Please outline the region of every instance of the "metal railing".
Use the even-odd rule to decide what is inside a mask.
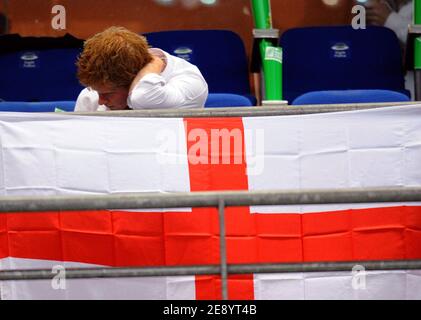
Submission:
[[[112,268],[100,268],[66,269],[66,278],[144,277],[154,276],[221,275],[222,281],[222,298],[227,299],[227,282],[228,274],[236,274],[296,272],[349,271],[357,264],[362,265],[367,270],[398,270],[421,269],[421,260],[393,261],[364,261],[266,264],[227,264],[225,236],[225,207],[232,206],[314,204],[396,202],[421,202],[421,188],[373,188],[369,189],[292,190],[262,191],[171,193],[152,194],[148,193],[133,193],[79,196],[16,197],[0,197],[0,212],[23,212],[52,211],[132,209],[198,207],[217,207],[219,214],[220,240],[220,265],[214,265]],[[188,109],[144,110],[60,113],[60,115],[105,116],[109,117],[164,118],[239,117],[282,116],[350,111],[407,105],[421,104],[420,102],[395,102],[391,103],[364,103],[296,106],[285,106],[218,108]],[[0,271],[0,280],[23,280],[50,279],[54,277],[50,269],[41,270],[14,270]]]
[[[224,206],[285,205],[323,204],[346,203],[406,202],[416,202],[421,201],[421,187],[399,187],[397,188],[361,188],[337,189],[314,189],[263,191],[236,191],[202,192],[158,193],[124,193],[97,195],[87,195],[79,196],[75,195],[63,196],[6,196],[0,197],[0,212],[7,212],[56,211],[116,209],[142,209],[165,208],[198,207],[219,207],[222,200]]]
[[[114,117],[127,117],[148,118],[152,117],[165,118],[181,118],[226,117],[251,117],[274,116],[300,115],[309,114],[337,112],[361,110],[408,105],[421,105],[420,101],[416,102],[407,102],[379,103],[364,103],[342,104],[318,105],[290,106],[281,105],[277,106],[253,107],[238,107],[216,108],[180,109],[141,110],[110,111],[96,112],[81,112],[59,113],[66,115],[101,116]]]
[[[285,263],[279,264],[273,263],[251,264],[228,264],[226,270],[228,274],[276,273],[324,272],[351,271],[356,265],[363,266],[365,271],[376,270],[416,270],[421,269],[421,260],[389,260],[385,261],[363,261],[329,262],[297,263]],[[194,265],[192,266],[138,267],[81,268],[66,268],[66,279],[105,278],[155,277],[172,276],[205,275],[221,275],[222,265]],[[23,280],[46,280],[51,279],[55,276],[50,269],[33,269],[31,270],[18,270],[0,271],[0,281]]]
[[[421,187],[410,187],[393,188],[350,189],[302,190],[256,191],[172,193],[140,193],[79,196],[18,197],[0,197],[0,213],[13,212],[61,211],[115,209],[134,209],[190,207],[217,207],[219,215],[220,237],[220,265],[205,265],[166,267],[118,268],[98,268],[66,269],[66,278],[140,277],[151,276],[170,276],[216,274],[220,274],[222,279],[222,296],[224,300],[228,299],[227,280],[229,274],[272,273],[281,272],[301,272],[344,271],[351,270],[356,264],[361,265],[367,270],[374,270],[421,269],[421,260],[391,261],[370,261],[330,262],[283,264],[227,264],[225,236],[225,208],[230,206],[273,205],[351,203],[417,202],[421,202]],[[16,270],[0,271],[0,280],[15,280],[52,279],[51,270]]]

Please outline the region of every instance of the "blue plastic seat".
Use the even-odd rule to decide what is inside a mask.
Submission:
[[[55,112],[56,108],[63,111],[72,112],[75,106],[75,101],[50,101],[46,102],[0,102],[0,111],[3,112]]]
[[[248,107],[253,106],[252,102],[247,97],[240,95],[232,94],[214,93],[210,93],[205,103],[205,108],[231,107]]]
[[[80,92],[83,88],[79,83],[76,75],[77,69],[76,64],[77,58],[81,51],[82,40],[67,36],[58,39],[46,37],[39,38],[33,37],[21,37],[17,35],[6,35],[0,37],[0,69],[1,73],[0,80],[0,99],[7,101],[26,101],[31,102],[44,101],[75,100]]]
[[[187,60],[199,68],[207,82],[209,87],[209,93],[228,93],[242,95],[250,100],[253,106],[256,104],[256,98],[251,94],[249,78],[249,71],[247,57],[244,45],[241,38],[234,32],[227,30],[177,30],[173,31],[163,31],[147,33],[142,34],[147,38],[149,44],[153,47],[159,48],[171,54]]]
[[[280,39],[280,44],[283,49],[283,89],[284,99],[291,101],[308,92],[330,90],[356,90],[375,89],[396,91],[410,96],[408,91],[404,87],[404,74],[402,64],[402,54],[398,39],[393,31],[384,27],[368,27],[364,29],[355,30],[350,26],[329,26],[325,27],[311,27],[290,29],[283,33]]]
[[[392,102],[401,102],[410,101],[408,96],[399,92],[387,90],[329,90],[327,91],[316,91],[305,93],[296,98],[292,103],[292,105],[326,104],[356,103],[369,103]]]

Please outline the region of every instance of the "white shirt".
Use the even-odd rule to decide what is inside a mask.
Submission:
[[[407,38],[408,34],[408,29],[409,25],[413,23],[413,1],[410,1],[401,7],[398,12],[392,12],[388,17],[384,25],[394,31],[398,38],[402,44],[406,45]],[[407,71],[405,77],[405,88],[410,91],[411,95],[411,99],[413,100],[415,96],[414,85],[414,76],[413,71]]]
[[[407,44],[406,43],[408,32],[408,26],[412,23],[413,9],[413,2],[411,1],[401,7],[397,13],[393,11],[389,15],[384,25],[384,26],[393,30],[399,39],[403,44]]]
[[[127,105],[132,109],[154,109],[177,108],[181,109],[192,108],[203,108],[208,95],[208,86],[206,82],[198,68],[185,60],[171,55],[164,51],[156,48],[150,49],[151,54],[162,58],[164,54],[166,65],[161,74],[150,73],[145,75],[137,84],[127,98]],[[98,105],[99,96],[96,91],[85,88],[81,91],[76,102],[75,111],[104,111],[109,109],[104,105]]]

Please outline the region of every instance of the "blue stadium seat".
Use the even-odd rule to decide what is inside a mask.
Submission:
[[[355,103],[369,103],[392,102],[401,102],[410,101],[410,98],[406,95],[399,92],[387,90],[329,90],[325,91],[316,91],[305,93],[296,98],[292,103],[292,105],[328,104]]]
[[[50,101],[46,102],[0,102],[0,112],[55,112],[56,108],[57,108],[63,111],[72,112],[75,106],[75,101]]]
[[[240,95],[232,94],[214,93],[210,93],[205,103],[205,108],[231,107],[248,107],[253,106],[252,102],[247,97]]]
[[[30,102],[43,101],[72,100],[76,100],[79,93],[83,88],[79,83],[76,75],[76,64],[77,57],[81,51],[80,45],[83,41],[64,37],[60,40],[49,38],[22,37],[14,35],[8,35],[0,37],[0,56],[0,68],[1,72],[0,81],[0,99],[7,101],[26,101]]]
[[[202,73],[208,84],[210,93],[230,93],[244,96],[251,100],[252,105],[256,105],[256,99],[251,93],[250,88],[248,63],[245,48],[241,38],[234,32],[227,30],[177,30],[175,31],[163,31],[147,33],[142,34],[147,38],[149,44],[153,47],[159,48],[171,54],[187,60],[198,67]]]
[[[397,91],[410,97],[410,93],[404,88],[404,78],[401,49],[397,38],[394,32],[388,28],[371,26],[366,29],[355,30],[350,26],[329,26],[325,27],[317,27],[295,28],[285,31],[280,38],[280,44],[283,49],[283,92],[285,100],[294,101],[298,96],[311,91],[336,90],[351,90],[378,89]]]

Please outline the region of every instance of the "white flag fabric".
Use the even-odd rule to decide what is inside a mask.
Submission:
[[[0,115],[0,195],[35,195],[104,194],[135,192],[185,192],[227,190],[251,190],[372,187],[419,187],[421,183],[421,104],[367,110],[295,116],[181,119],[91,117],[66,115],[4,113]],[[0,270],[79,267],[164,266],[219,263],[219,237],[216,208],[179,208],[160,210],[139,210],[116,210],[80,212],[9,213],[0,215]],[[259,206],[226,209],[227,254],[229,263],[340,261],[380,260],[402,260],[421,259],[421,207],[419,203]],[[421,299],[421,270],[355,272],[356,271],[282,274],[262,274],[229,277],[229,298],[234,299]],[[215,276],[141,278],[73,280],[57,277],[52,281],[7,281],[0,283],[1,299],[220,299],[220,279]]]

